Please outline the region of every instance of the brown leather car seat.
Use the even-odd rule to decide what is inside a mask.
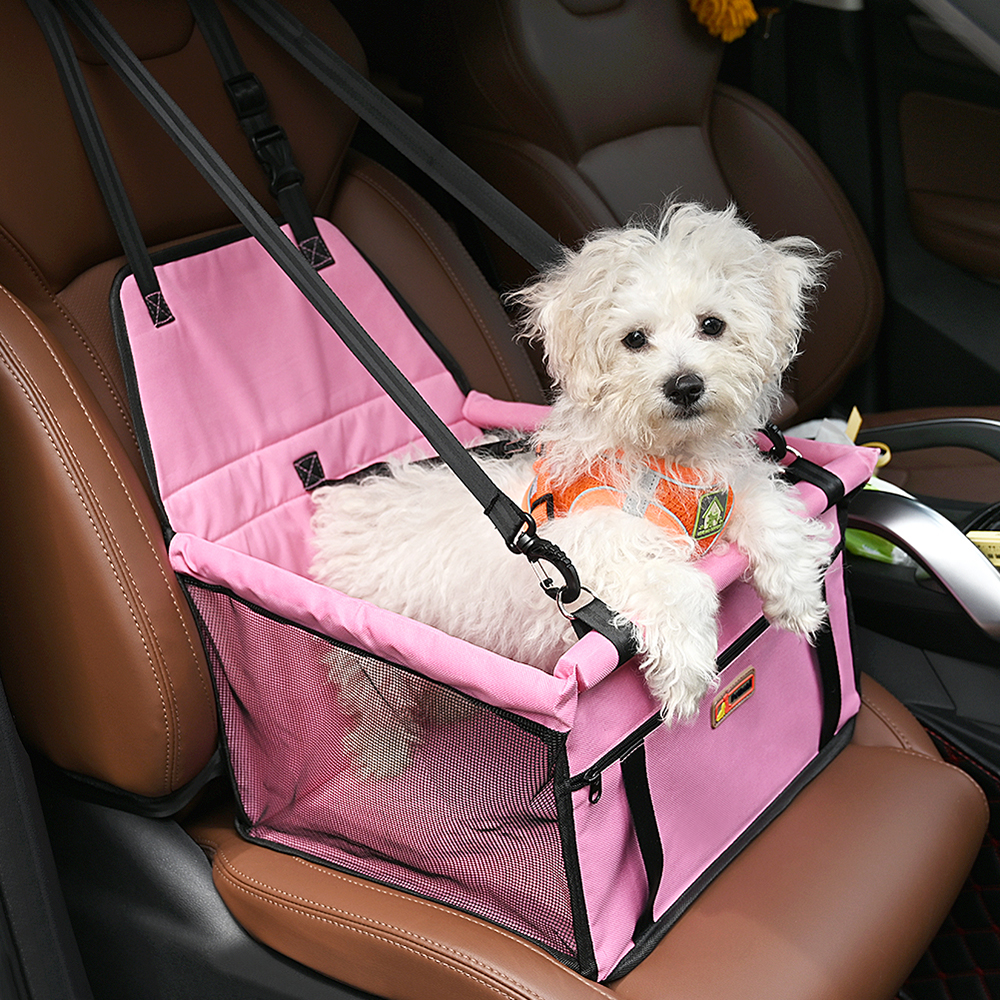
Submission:
[[[868,681],[853,741],[694,905],[640,968],[603,987],[582,979],[534,946],[468,915],[241,840],[232,827],[233,806],[225,787],[210,782],[218,739],[211,683],[194,621],[171,574],[137,450],[109,320],[108,293],[121,256],[40,33],[20,0],[1,0],[0,81],[6,128],[0,154],[0,445],[3,507],[0,671],[20,732],[46,773],[52,823],[78,795],[131,817],[121,828],[122,863],[167,829],[205,847],[218,893],[249,934],[265,946],[329,978],[329,997],[351,995],[336,983],[388,997],[698,997],[888,998],[915,963],[959,891],[982,839],[987,814],[983,793],[965,774],[943,763],[921,726],[892,696]],[[312,203],[352,238],[441,337],[477,388],[505,398],[539,400],[542,393],[529,362],[512,343],[505,313],[450,228],[395,175],[349,149],[354,118],[249,23],[224,6],[236,43],[268,91],[274,116],[288,130]],[[80,36],[75,45],[144,233],[151,246],[186,240],[233,224],[226,211]],[[100,7],[259,198],[267,199],[266,186],[227,103],[214,65],[183,0],[101,0]],[[92,976],[112,995],[143,995],[142,975],[186,975],[189,996],[198,996],[200,954],[235,947],[225,935],[183,933],[169,944],[149,934],[138,957],[120,946],[138,914],[122,907],[117,920],[101,924],[114,872],[62,854],[62,875]],[[351,31],[326,0],[290,0],[293,12],[359,67],[365,62]],[[150,882],[162,879],[164,918],[151,920],[166,935],[171,865],[158,856],[150,860]],[[103,827],[59,832],[74,843],[94,844]],[[144,911],[158,906],[157,883],[145,888]],[[246,981],[234,982],[231,995],[253,996]],[[309,995],[326,995],[324,980],[312,978]],[[283,995],[273,982],[261,996]],[[275,976],[294,968],[282,958]],[[204,994],[226,995],[217,983]]]
[[[785,426],[821,415],[850,372],[871,352],[882,318],[883,294],[878,268],[866,235],[835,179],[793,127],[762,102],[717,80],[724,46],[698,23],[685,0],[432,0],[434,56],[430,61],[429,112],[451,147],[560,240],[571,245],[594,228],[620,224],[637,213],[654,211],[667,197],[703,201],[718,208],[733,200],[763,235],[804,234],[838,255],[815,309],[786,392],[790,398],[782,419]],[[1000,496],[1000,463],[969,450],[933,449],[914,454],[897,452],[884,475],[918,494],[992,503]],[[946,415],[1000,418],[1000,406],[865,415],[865,429]],[[515,284],[523,278],[523,265],[497,246],[496,262],[502,278]]]

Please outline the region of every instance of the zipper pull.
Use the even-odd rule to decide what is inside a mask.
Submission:
[[[588,799],[591,804],[595,804],[600,801],[602,794],[602,774],[600,770],[585,772],[584,777],[589,785],[589,790]]]

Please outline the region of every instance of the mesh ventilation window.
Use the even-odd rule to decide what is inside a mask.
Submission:
[[[405,668],[384,661],[276,617],[221,590],[188,579],[184,582],[198,612],[220,702],[228,748],[246,821],[244,833],[363,876],[422,895],[505,926],[572,960],[577,954],[570,885],[559,826],[559,798],[565,791],[565,736],[481,702]]]

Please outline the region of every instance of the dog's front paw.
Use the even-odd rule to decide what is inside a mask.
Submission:
[[[690,719],[695,715],[706,694],[716,683],[717,635],[713,618],[702,628],[689,627],[665,632],[651,632],[647,630],[644,655],[639,663],[652,697],[659,703],[661,716],[668,722]]]
[[[784,630],[811,638],[823,627],[827,616],[827,606],[822,597],[821,588],[816,588],[816,594],[798,592],[780,597],[770,597],[764,601],[763,608],[764,615],[771,623]]]
[[[762,601],[764,615],[773,624],[790,632],[812,637],[820,630],[826,620],[827,608],[824,598],[823,583],[824,573],[830,557],[829,543],[825,534],[815,522],[805,522],[795,527],[802,533],[790,539],[783,559],[775,559],[769,554],[758,558],[753,569],[753,583]]]

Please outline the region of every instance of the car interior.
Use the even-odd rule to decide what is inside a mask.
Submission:
[[[287,8],[564,244],[653,209],[667,197],[737,205],[763,235],[806,234],[837,254],[787,390],[781,426],[861,409],[864,433],[893,451],[883,475],[913,494],[945,556],[892,516],[886,531],[916,562],[880,563],[853,557],[849,577],[863,703],[849,744],[693,903],[650,954],[628,975],[602,984],[583,978],[536,945],[472,915],[239,837],[207,661],[195,619],[173,574],[140,452],[110,318],[109,289],[124,259],[40,30],[22,0],[1,0],[0,81],[7,126],[0,154],[0,328],[3,482],[0,756],[3,986],[15,997],[409,998],[854,998],[990,996],[998,931],[988,907],[1000,884],[989,823],[1000,772],[1000,600],[976,614],[962,588],[988,565],[960,529],[996,525],[1000,486],[1000,257],[998,246],[1000,77],[923,9],[899,0],[815,4],[797,0],[766,9],[746,37],[729,46],[710,36],[684,0],[429,0],[417,2],[282,0]],[[527,269],[229,2],[219,1],[232,35],[290,140],[314,213],[335,223],[440,339],[472,388],[505,400],[544,404],[548,387],[539,360],[517,342],[500,294],[528,277]],[[72,24],[72,41],[147,246],[171,247],[234,227],[232,215]],[[231,109],[212,58],[185,0],[97,0],[97,5],[259,201],[279,212]],[[880,528],[862,503],[854,524]],[[988,605],[1000,577],[975,591]]]

